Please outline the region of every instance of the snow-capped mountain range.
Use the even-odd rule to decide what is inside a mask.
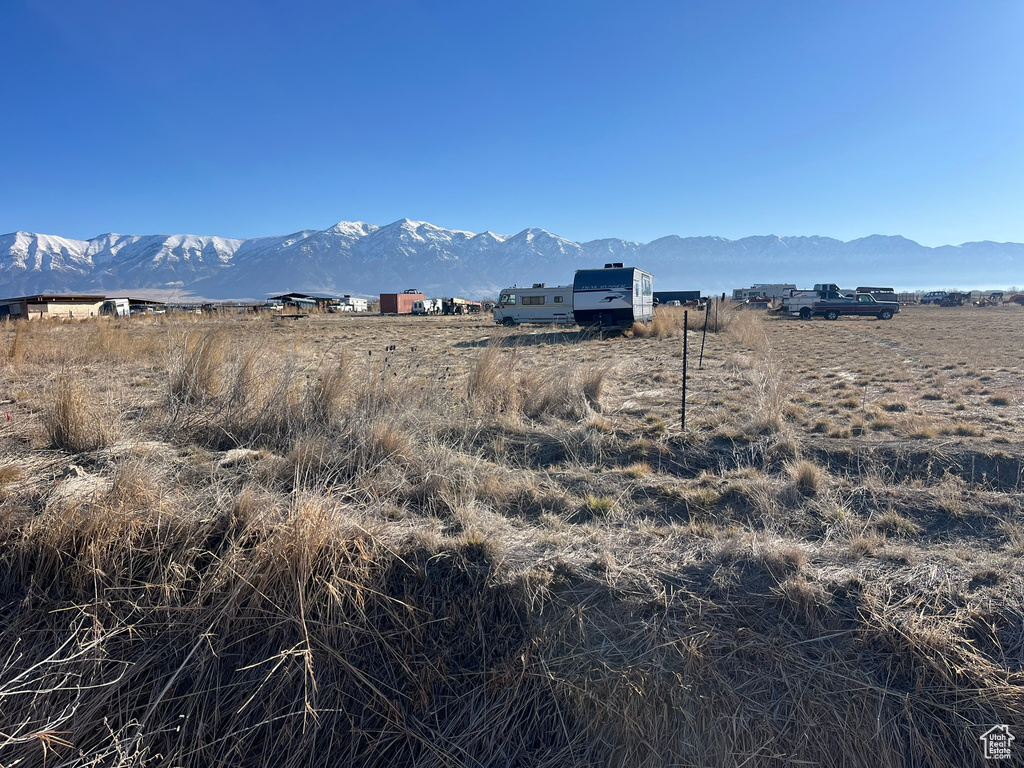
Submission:
[[[980,289],[1024,284],[1024,243],[977,242],[931,248],[899,236],[875,235],[847,242],[820,236],[798,237],[758,236],[732,240],[719,237],[664,237],[645,244],[612,238],[578,243],[534,227],[512,235],[446,229],[424,222],[404,219],[385,226],[345,221],[324,230],[306,230],[283,236],[243,239],[187,235],[102,235],[87,241],[23,232],[0,235],[0,297],[52,292],[122,292],[147,289],[213,298],[261,298],[276,292],[297,291],[371,296],[415,287],[429,295],[495,296],[502,287],[545,282],[550,285],[570,283],[575,270],[618,261],[653,272],[656,290],[697,290],[714,293],[754,284],[836,282],[845,286],[886,285],[907,290],[933,288]]]

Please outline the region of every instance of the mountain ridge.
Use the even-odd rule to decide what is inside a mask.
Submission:
[[[697,289],[713,294],[758,282],[882,284],[904,289],[1005,287],[1024,283],[1024,244],[983,241],[928,247],[899,235],[872,235],[848,241],[818,235],[798,236],[758,235],[733,240],[715,235],[692,237],[668,235],[643,243],[613,237],[577,242],[533,226],[512,235],[445,228],[426,222],[404,218],[383,226],[360,221],[340,221],[324,230],[308,229],[277,236],[241,238],[186,234],[131,235],[108,232],[86,241],[21,231],[0,235],[0,292],[7,296],[60,291],[93,292],[153,289],[178,290],[211,298],[261,298],[276,291],[299,290],[371,296],[415,287],[431,295],[492,296],[509,284],[569,283],[575,270],[621,260],[652,272],[659,289]]]

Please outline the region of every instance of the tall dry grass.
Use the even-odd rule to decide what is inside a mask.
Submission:
[[[111,429],[109,414],[103,406],[87,397],[82,386],[72,374],[65,372],[59,376],[52,388],[43,416],[43,424],[52,447],[75,452],[93,451],[103,447],[109,442]]]
[[[496,414],[508,421],[516,421],[523,418],[538,419],[549,417],[580,422],[600,409],[600,397],[610,370],[610,365],[589,365],[576,363],[560,368],[555,372],[523,367],[519,364],[516,349],[505,349],[497,345],[489,345],[481,353],[470,370],[467,382],[466,396],[469,409],[478,414]]]
[[[0,700],[6,713],[0,758],[6,764],[55,765],[302,766],[322,762],[367,765],[583,766],[600,764],[728,766],[770,744],[782,763],[849,766],[982,765],[976,737],[988,723],[1020,722],[1020,683],[969,639],[975,619],[967,614],[924,613],[884,586],[826,577],[811,565],[803,548],[782,540],[730,538],[695,552],[683,538],[672,542],[687,568],[662,575],[644,592],[629,558],[641,556],[641,548],[603,557],[596,569],[568,558],[531,567],[533,541],[510,567],[496,541],[471,533],[445,541],[428,532],[399,537],[337,497],[299,493],[285,507],[261,505],[258,497],[199,515],[140,509],[116,525],[96,526],[85,515],[41,525],[22,517],[17,545],[0,551],[1,595],[12,606],[1,629]],[[593,496],[594,508],[609,508],[603,497]]]
[[[426,375],[392,351],[355,357],[260,323],[170,322],[154,336],[167,352],[159,377],[123,375],[138,385],[137,445],[112,444],[84,455],[66,477],[67,457],[10,439],[0,482],[0,766],[418,765],[525,766],[798,764],[847,766],[984,765],[977,737],[992,724],[1024,721],[1020,667],[1019,500],[952,477],[905,487],[896,476],[874,489],[863,474],[883,461],[874,453],[824,455],[800,444],[785,413],[793,388],[767,344],[741,344],[743,319],[719,337],[731,354],[715,372],[738,406],[731,418],[759,437],[730,444],[717,434],[664,438],[655,406],[637,407],[631,378],[605,367],[610,343],[575,349],[555,366],[529,349],[468,346],[459,369],[446,342],[421,356]],[[112,330],[95,335],[95,353],[123,363],[79,368],[78,395],[88,407],[112,373],[131,373]],[[651,345],[623,340],[618,355],[652,368]],[[49,339],[86,338],[88,327],[38,330]],[[43,358],[28,350],[29,366],[8,369],[18,388]],[[963,554],[944,545],[938,522],[951,526]]]
[[[712,334],[727,333],[741,343],[751,347],[762,346],[766,340],[763,324],[764,320],[763,313],[757,310],[741,309],[729,302],[712,302],[705,311],[700,311],[695,308],[687,309],[680,307],[659,306],[655,310],[653,319],[648,323],[635,323],[631,329],[632,335],[639,338],[674,338],[681,335],[685,325],[688,330],[700,332],[706,331]]]
[[[8,360],[12,363],[20,362],[24,357],[27,338],[29,332],[27,322],[15,321],[10,347],[8,349]]]

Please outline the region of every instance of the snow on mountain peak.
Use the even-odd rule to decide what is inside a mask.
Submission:
[[[375,225],[360,221],[351,222],[349,221],[341,221],[324,231],[333,234],[363,237],[375,231],[380,228]]]

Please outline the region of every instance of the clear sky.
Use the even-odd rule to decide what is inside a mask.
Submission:
[[[355,219],[384,224],[406,216],[453,228],[511,233],[536,225],[577,241],[611,236],[646,241],[665,235],[826,235],[846,240],[871,234],[900,234],[928,245],[980,240],[1024,240],[1024,3],[1019,0],[923,0],[768,2],[761,0],[684,2],[377,0],[360,3],[299,0],[0,0],[0,232],[25,230],[85,239],[104,232],[213,234],[235,237],[281,234]]]

